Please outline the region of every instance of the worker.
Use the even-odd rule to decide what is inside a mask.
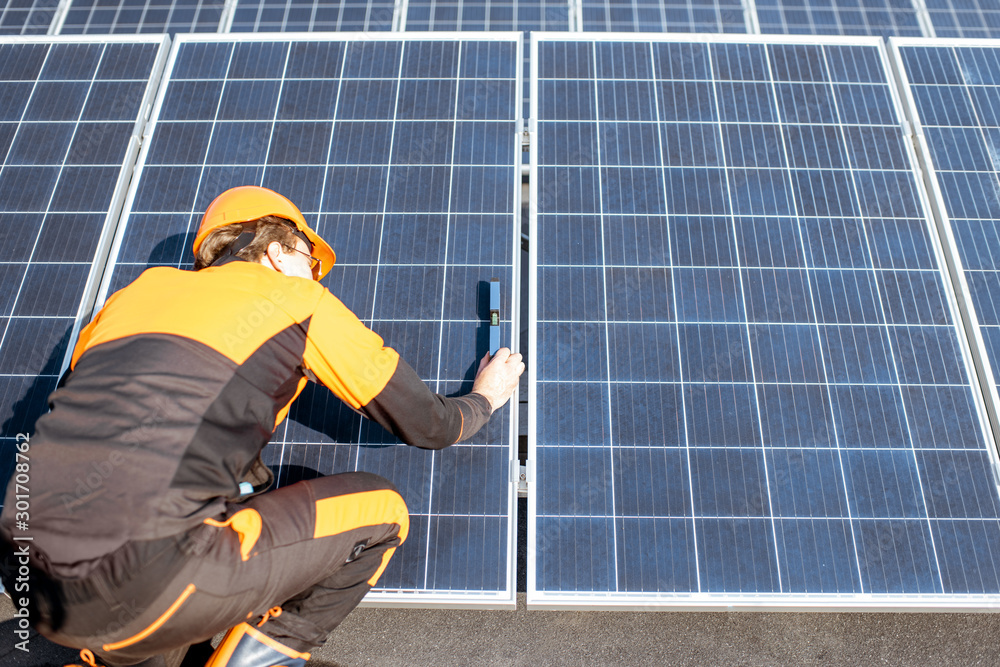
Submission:
[[[80,334],[67,374],[50,398],[51,411],[39,419],[31,439],[30,614],[37,631],[57,643],[79,649],[86,664],[177,664],[189,646],[229,630],[207,664],[240,666],[301,665],[376,583],[409,529],[407,507],[391,481],[363,472],[328,475],[266,492],[274,476],[259,454],[309,380],[323,384],[341,400],[412,446],[437,450],[474,435],[510,397],[524,368],[520,355],[505,348],[481,360],[471,393],[456,398],[433,394],[404,360],[319,282],[336,260],[333,249],[311,229],[292,201],[264,187],[244,186],[225,191],[208,206],[194,241],[195,271],[153,267],[111,297]],[[8,550],[16,545],[14,484],[8,485],[0,533]]]

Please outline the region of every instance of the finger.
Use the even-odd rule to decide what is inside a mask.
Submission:
[[[506,347],[502,347],[497,350],[497,352],[493,355],[493,359],[498,359],[501,363],[505,361],[509,357],[511,353],[510,349]]]

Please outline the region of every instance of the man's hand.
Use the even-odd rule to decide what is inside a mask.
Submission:
[[[508,347],[499,348],[491,360],[488,352],[481,360],[473,386],[472,391],[486,397],[490,402],[492,411],[496,411],[508,401],[518,384],[518,379],[525,369],[521,354],[517,353],[512,354]]]

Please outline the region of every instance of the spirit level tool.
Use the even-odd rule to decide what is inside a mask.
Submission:
[[[493,278],[490,282],[490,339],[489,350],[491,357],[495,355],[500,346],[500,317],[499,313],[500,305],[500,286],[499,279]]]

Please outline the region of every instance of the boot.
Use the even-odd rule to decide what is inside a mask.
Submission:
[[[247,623],[243,622],[233,628],[227,633],[206,664],[207,667],[305,667],[311,654],[296,651],[269,637],[256,628]],[[281,612],[279,607],[266,613],[263,620],[257,625],[263,625],[270,616],[278,616]]]

